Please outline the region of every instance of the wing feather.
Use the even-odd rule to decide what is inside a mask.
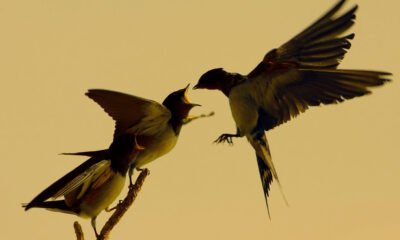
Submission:
[[[142,134],[141,131],[145,134],[153,133],[155,128],[160,125],[167,123],[171,116],[171,114],[169,110],[161,104],[154,101],[135,96],[114,91],[98,89],[89,89],[86,95],[100,105],[116,122],[114,135],[114,139],[128,132],[138,134]]]
[[[286,43],[266,54],[262,62],[251,72],[247,76],[247,81],[241,84],[247,84],[252,97],[266,114],[274,119],[265,119],[264,125],[267,130],[287,121],[308,109],[309,106],[317,106],[321,104],[332,104],[370,93],[369,88],[381,85],[388,81],[390,73],[374,71],[352,70],[341,70],[335,69],[351,46],[350,40],[354,38],[353,33],[341,37],[340,35],[351,27],[354,23],[357,5],[336,18],[337,13],[345,2],[345,0],[341,0],[335,6],[319,19]]]
[[[296,63],[301,66],[327,67],[331,68],[337,66],[347,52],[347,49],[351,48],[350,40],[354,38],[354,33],[343,37],[337,37],[341,34],[349,29],[354,23],[356,9],[357,11],[357,6],[355,6],[344,14],[339,17],[335,18],[334,17],[345,1],[344,0],[338,2],[334,7],[313,24],[277,49],[276,50],[276,61],[291,61]]]
[[[25,210],[27,210],[43,202],[52,197],[69,183],[92,167],[94,165],[104,160],[104,154],[101,154],[94,156],[83,163],[71,171],[55,182],[48,187],[36,196],[30,203],[25,206]]]
[[[379,86],[389,81],[388,77],[391,73],[382,72],[355,70],[321,69],[294,69],[289,71],[273,74],[266,78],[251,79],[259,82],[256,84],[248,84],[251,88],[250,93],[254,99],[259,99],[258,103],[261,108],[275,118],[276,124],[272,126],[270,124],[267,130],[287,121],[304,111],[310,106],[317,106],[321,104],[329,104],[341,102],[348,99],[365,95],[370,93],[370,88]],[[263,89],[255,86],[264,85]]]
[[[81,186],[83,187],[80,191],[78,198],[82,196],[93,181],[94,181],[108,168],[109,168],[111,163],[110,160],[104,160],[102,161],[97,163],[93,165],[88,169],[76,177],[71,181],[69,182],[62,188],[56,193],[52,196],[53,200],[61,196],[64,196],[68,194],[77,188]]]
[[[340,0],[335,6],[319,19],[287,42],[278,48],[273,50],[266,54],[262,62],[252,71],[248,75],[249,78],[257,78],[258,76],[268,74],[277,70],[287,70],[288,67],[315,68],[336,68],[344,57],[351,45],[350,41],[355,37],[353,33],[341,37],[340,34],[346,31],[354,24],[355,14],[357,9],[357,5],[352,8],[345,13],[338,17],[334,17],[346,0]]]

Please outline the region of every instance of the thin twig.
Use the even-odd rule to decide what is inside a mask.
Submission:
[[[81,225],[80,226],[79,222],[75,221],[73,225],[75,230],[75,235],[76,233],[77,240],[84,240],[84,236]]]
[[[183,125],[185,125],[189,123],[194,120],[201,118],[204,118],[213,116],[215,114],[213,111],[208,114],[203,114],[195,116],[189,116],[183,120]]]
[[[122,202],[118,204],[115,210],[115,211],[105,224],[102,229],[98,238],[98,240],[103,240],[108,239],[110,232],[119,221],[133,203],[137,196],[146,178],[150,173],[151,172],[147,169],[143,169],[140,174],[136,180],[135,184],[131,186],[129,186],[129,191],[126,197]]]
[[[111,231],[114,227],[119,221],[133,203],[137,196],[146,178],[151,172],[147,169],[143,169],[140,174],[136,180],[135,185],[129,186],[129,190],[127,195],[124,200],[119,202],[115,208],[114,212],[104,225],[97,240],[104,240],[108,239]],[[76,221],[74,223],[74,227],[77,238],[77,240],[84,240],[84,235],[80,224]]]

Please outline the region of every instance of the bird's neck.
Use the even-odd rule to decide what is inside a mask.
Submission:
[[[171,119],[169,120],[169,124],[171,124],[176,136],[178,136],[180,132],[181,128],[183,124],[184,119],[188,117],[189,111],[191,110],[192,106],[193,105],[186,104],[182,104],[178,106],[176,105],[174,106],[169,109],[171,112]]]
[[[225,77],[219,89],[221,91],[228,97],[231,90],[231,89],[237,85],[238,85],[245,81],[245,77],[243,75],[236,73],[227,73]]]
[[[174,131],[176,136],[178,136],[182,127],[183,123],[183,119],[176,117],[172,116],[169,122],[171,125]]]

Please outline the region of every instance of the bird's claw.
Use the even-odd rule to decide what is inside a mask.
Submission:
[[[218,144],[221,143],[227,142],[229,145],[233,145],[232,137],[236,136],[232,134],[223,134],[217,138],[214,142]]]
[[[121,200],[119,200],[118,204],[115,206],[111,208],[107,207],[106,207],[105,211],[108,212],[110,212],[114,210],[121,204],[122,204],[123,201]]]

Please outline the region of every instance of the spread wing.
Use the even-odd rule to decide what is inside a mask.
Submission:
[[[289,61],[297,63],[301,67],[312,67],[333,68],[337,66],[349,48],[351,47],[350,40],[354,38],[354,34],[353,33],[343,37],[339,37],[339,35],[346,31],[354,24],[355,12],[358,8],[357,5],[352,8],[340,16],[336,17],[335,16],[346,0],[340,0],[335,6],[319,19],[276,50],[276,61]]]
[[[158,131],[160,126],[166,125],[166,124],[171,117],[171,114],[169,110],[161,104],[151,100],[114,91],[98,89],[89,89],[86,95],[100,105],[116,122],[114,135],[114,139],[128,132],[138,134],[150,135]]]
[[[341,0],[329,11],[314,23],[282,46],[269,52],[258,66],[247,76],[248,80],[242,84],[248,85],[251,94],[260,107],[259,112],[262,116],[261,123],[266,131],[289,120],[305,110],[310,106],[335,103],[370,93],[369,87],[379,86],[388,81],[387,77],[390,73],[383,72],[356,70],[341,70],[335,69],[351,45],[350,40],[354,37],[354,33],[343,37],[339,36],[354,24],[356,6],[339,17],[334,16],[346,0]]]

